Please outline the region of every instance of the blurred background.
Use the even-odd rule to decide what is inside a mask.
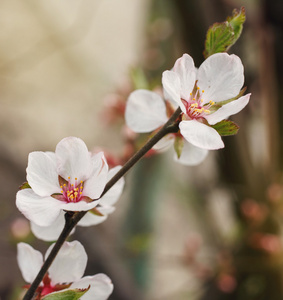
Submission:
[[[176,59],[186,52],[193,57],[197,67],[202,63],[206,30],[215,22],[224,22],[235,8],[245,7],[247,20],[241,38],[229,51],[240,56],[244,64],[247,92],[252,92],[251,103],[233,119],[241,127],[237,136],[224,138],[226,148],[216,152],[212,151],[207,159],[197,167],[182,166],[172,161],[173,151],[144,158],[126,177],[126,185],[124,193],[106,222],[94,227],[77,229],[71,239],[81,240],[90,258],[86,274],[105,273],[111,277],[115,288],[110,300],[175,300],[196,299],[275,300],[283,299],[283,259],[282,242],[283,194],[282,160],[283,146],[282,135],[283,123],[280,117],[283,108],[280,102],[283,92],[282,63],[283,43],[283,0],[140,0],[28,1],[4,0],[0,3],[0,138],[1,209],[0,214],[0,300],[18,299],[19,292],[24,283],[16,262],[16,243],[23,240],[45,253],[49,245],[34,238],[30,231],[28,222],[15,208],[15,193],[24,181],[28,153],[32,151],[54,151],[57,143],[66,136],[76,136],[82,138],[91,150],[104,149],[111,165],[122,163],[142,144],[146,137],[133,135],[124,125],[123,112],[126,99],[133,89],[143,87],[152,89],[160,87],[162,72],[172,67]]]

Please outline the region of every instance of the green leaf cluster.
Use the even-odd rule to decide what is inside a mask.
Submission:
[[[205,58],[209,57],[211,55],[216,53],[225,52],[237,41],[241,34],[246,17],[245,14],[245,10],[243,6],[239,11],[234,9],[232,16],[228,17],[226,21],[221,23],[214,23],[208,30],[206,37],[204,54]]]

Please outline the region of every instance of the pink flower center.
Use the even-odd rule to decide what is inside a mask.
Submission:
[[[80,181],[79,184],[76,177],[75,179],[75,183],[73,184],[71,184],[71,179],[72,178],[68,177],[68,182],[67,182],[60,186],[62,190],[60,191],[67,202],[73,202],[75,203],[80,201],[83,196],[83,181]]]
[[[203,89],[201,92],[199,87],[197,87],[195,92],[191,93],[190,94],[189,100],[187,100],[181,99],[186,109],[186,114],[189,119],[195,119],[204,118],[206,114],[210,114],[210,110],[209,109],[215,104],[212,100],[207,103],[203,104],[204,100],[203,101],[202,96],[204,92]]]
[[[51,293],[55,292],[60,291],[69,287],[72,284],[59,284],[53,285],[51,284],[51,280],[48,274],[46,274],[43,279],[42,282],[43,285],[41,285],[37,288],[36,292],[36,296],[35,300],[40,300],[45,296]],[[30,285],[26,285],[25,288],[30,288]]]

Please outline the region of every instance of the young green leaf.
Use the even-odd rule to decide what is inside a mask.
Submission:
[[[205,57],[206,58],[213,54],[221,52],[225,52],[232,43],[234,34],[232,26],[226,21],[227,22],[213,24],[209,29],[206,36],[205,47],[204,55]]]
[[[237,133],[239,129],[239,126],[235,123],[229,120],[223,120],[210,127],[214,128],[221,136],[226,136],[238,134]]]
[[[180,136],[176,136],[174,143],[174,148],[176,152],[178,158],[180,158],[184,144],[184,139]]]
[[[21,190],[31,188],[28,182],[24,182],[19,188],[19,190]]]
[[[246,21],[245,10],[243,6],[240,11],[239,11],[235,9],[232,16],[227,18],[227,20],[232,27],[234,32],[234,40],[233,44],[235,43],[240,36],[243,28],[243,23]]]
[[[44,300],[77,300],[81,298],[89,289],[91,287],[89,287],[85,289],[74,289],[57,292],[47,295],[42,299]]]
[[[205,58],[211,55],[216,53],[225,52],[237,41],[241,34],[244,21],[245,23],[245,9],[242,7],[240,11],[234,10],[232,16],[227,18],[226,22],[219,23],[215,23],[208,29],[206,37],[204,54]]]

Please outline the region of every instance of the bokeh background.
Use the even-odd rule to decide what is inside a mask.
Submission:
[[[105,222],[92,228],[78,228],[72,238],[82,242],[90,258],[86,274],[105,273],[112,278],[115,288],[110,300],[182,300],[187,299],[214,300],[283,300],[283,269],[282,230],[283,209],[282,157],[283,149],[282,137],[283,123],[281,119],[283,86],[282,70],[283,36],[283,5],[282,0],[107,0],[68,0],[28,1],[4,0],[0,4],[0,183],[1,196],[0,201],[0,300],[18,300],[20,288],[24,283],[16,262],[16,243],[24,240],[45,253],[49,245],[34,238],[29,229],[29,224],[15,207],[15,195],[25,176],[28,153],[32,151],[54,151],[57,143],[66,136],[76,136],[82,138],[91,150],[104,149],[112,163],[123,162],[135,149],[133,142],[137,138],[124,127],[122,113],[128,94],[136,87],[159,88],[163,71],[172,67],[176,59],[186,52],[193,57],[198,67],[203,60],[204,41],[207,29],[215,22],[223,22],[234,8],[245,7],[247,19],[242,36],[229,52],[240,56],[244,64],[247,92],[252,92],[251,102],[246,109],[232,119],[241,126],[237,136],[224,138],[226,148],[216,152],[212,151],[207,159],[198,167],[185,167],[172,161],[173,151],[143,159],[126,177],[125,192],[117,204],[116,212]]]

